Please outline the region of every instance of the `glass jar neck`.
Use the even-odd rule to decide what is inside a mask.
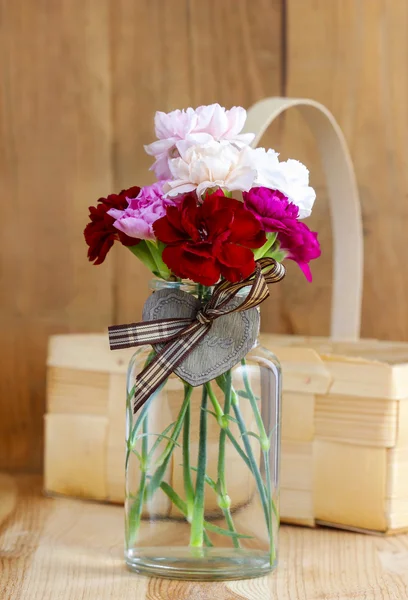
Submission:
[[[189,280],[169,281],[157,278],[152,278],[149,283],[149,289],[153,292],[165,289],[181,290],[200,298],[207,299],[211,297],[215,286],[206,286]],[[237,298],[243,298],[248,294],[250,287],[248,286],[238,292],[235,296]]]

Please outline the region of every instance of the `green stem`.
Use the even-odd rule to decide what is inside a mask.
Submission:
[[[211,386],[211,381],[204,384],[206,388],[209,397],[214,409],[214,411],[217,417],[218,424],[223,428],[228,426],[228,422],[224,423],[225,421],[224,416],[224,412]]]
[[[191,526],[190,546],[195,547],[202,547],[203,543],[204,517],[205,485],[205,481],[207,454],[207,396],[208,398],[207,388],[203,386],[202,391],[202,395],[199,432],[199,444],[195,496]]]
[[[148,417],[147,414],[143,421],[143,431],[142,446],[140,463],[140,478],[138,494],[129,511],[127,522],[127,542],[128,546],[133,546],[140,526],[145,490],[146,486],[148,462]]]
[[[254,476],[262,504],[265,518],[269,531],[269,512],[267,499],[264,484],[261,476],[259,467],[255,459],[246,427],[239,405],[234,405],[234,410],[242,437],[246,453],[248,457],[251,466],[251,470]]]
[[[207,532],[207,531],[204,530],[203,537],[203,539],[205,546],[209,547],[213,547],[214,545],[211,541],[211,540]]]
[[[175,490],[166,482],[162,482],[160,487],[173,503],[180,511],[186,518],[187,515],[187,506],[184,500],[182,500]],[[236,537],[248,539],[252,539],[252,536],[241,534],[224,529],[214,524],[204,520],[203,525],[204,530],[203,537],[205,542],[205,530],[229,537]]]
[[[265,474],[270,517],[268,530],[269,532],[270,554],[270,560],[272,565],[275,561],[276,557],[276,552],[275,548],[274,539],[273,522],[272,511],[274,511],[276,516],[276,510],[273,502],[272,495],[271,482],[270,469],[269,450],[263,452],[263,455],[265,467]]]
[[[263,509],[266,522],[269,530],[269,523],[270,519],[269,514],[269,510],[264,483],[263,483],[259,467],[253,453],[247,429],[239,405],[238,398],[234,390],[232,393],[232,405],[238,423],[238,427],[240,431],[251,472],[252,472],[258,489]],[[225,389],[225,383],[218,378],[217,382],[221,389]]]
[[[191,476],[190,457],[190,429],[191,407],[190,402],[186,409],[183,427],[183,470],[184,488],[187,504],[187,513],[186,517],[189,522],[191,522],[194,504],[194,490]],[[192,388],[189,384],[185,384],[185,393],[187,393],[188,388]]]
[[[167,444],[165,449],[157,462],[159,464],[148,485],[146,491],[146,496],[149,500],[153,495],[160,485],[175,447],[181,431],[187,408],[189,405],[191,396],[193,389],[190,385],[189,387],[185,387],[185,391],[183,403],[176,421],[170,436],[171,440]]]
[[[231,501],[227,491],[225,468],[225,458],[227,433],[225,428],[221,428],[219,439],[218,466],[217,464],[218,481],[217,483],[218,493],[217,502],[223,513],[229,530],[236,533],[230,509]],[[229,415],[231,407],[231,371],[229,370],[225,375],[226,384],[225,389],[224,415]],[[239,548],[240,546],[239,539],[234,536],[233,541],[234,547]],[[212,392],[211,384],[208,384]],[[225,421],[228,428],[228,420]]]
[[[249,381],[247,369],[247,364],[245,358],[241,360],[241,362],[243,369],[243,379],[245,388],[253,411],[259,434],[259,439],[263,455],[265,470],[265,476],[266,490],[269,518],[268,527],[270,546],[270,559],[272,564],[275,560],[276,554],[274,542],[273,521],[273,513],[277,514],[276,508],[273,501],[272,494],[271,484],[270,461],[269,457],[270,447],[270,440],[265,430],[263,421],[258,404]]]
[[[251,467],[248,458],[245,454],[238,442],[229,428],[229,424],[228,419],[224,414],[224,412],[220,405],[212,388],[210,382],[205,384],[205,385],[215,412],[217,416],[217,421],[220,427],[224,429],[228,438],[242,459],[251,471]],[[231,387],[231,397],[233,402],[238,400],[235,392]],[[225,395],[225,386],[218,385]]]
[[[261,447],[262,451],[268,451],[270,447],[270,442],[265,430],[263,420],[259,410],[258,404],[250,384],[247,371],[247,366],[245,358],[241,360],[243,375],[244,386],[248,396],[255,418],[259,434]]]
[[[232,433],[231,433],[230,429],[226,429],[226,433],[230,441],[242,459],[249,469],[251,472],[252,470],[251,464],[247,456]]]

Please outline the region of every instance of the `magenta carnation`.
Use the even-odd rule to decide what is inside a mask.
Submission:
[[[298,220],[299,212],[298,206],[290,202],[286,196],[278,191],[263,187],[257,187],[243,193],[245,208],[251,211],[260,223],[265,232],[276,232],[280,248],[286,252],[288,258],[297,262],[309,282],[312,280],[312,274],[308,263],[313,259],[318,258],[321,252],[316,233],[312,232],[304,223]]]
[[[129,200],[129,206],[123,210],[111,209],[108,214],[116,219],[114,223],[114,227],[128,236],[134,238],[141,239],[154,240],[155,236],[153,232],[153,223],[158,219],[165,215],[167,206],[173,206],[175,203],[173,199],[163,197],[163,181],[142,188],[139,194],[136,198]]]
[[[311,231],[302,221],[296,221],[288,232],[282,232],[278,233],[278,238],[281,249],[287,252],[287,258],[296,261],[308,281],[312,282],[312,276],[309,264],[311,260],[318,258],[321,254],[320,244],[317,238],[317,233]]]
[[[293,221],[297,220],[299,213],[299,208],[293,203],[289,202],[288,198],[281,192],[264,187],[255,187],[247,192],[243,192],[243,196],[245,208],[252,212],[262,226],[265,232],[275,232],[286,231],[293,226]]]

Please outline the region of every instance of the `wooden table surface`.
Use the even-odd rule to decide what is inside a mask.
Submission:
[[[41,495],[41,479],[37,477],[0,475],[0,600],[213,600],[344,600],[349,599],[374,600],[408,600],[408,535],[384,538],[324,529],[313,530],[286,526],[282,527],[280,538],[280,565],[275,574],[258,579],[218,583],[195,583],[153,579],[135,575],[126,569],[122,558],[123,510],[119,507],[61,498],[46,498]]]

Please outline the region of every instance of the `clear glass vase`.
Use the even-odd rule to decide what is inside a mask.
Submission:
[[[126,538],[125,557],[127,565],[133,570],[150,575],[193,580],[222,580],[260,576],[273,570],[277,563],[279,516],[279,473],[281,406],[281,369],[278,361],[273,354],[257,343],[244,359],[220,377],[197,387],[192,387],[174,374],[153,394],[137,414],[133,415],[132,398],[135,378],[151,359],[153,349],[149,346],[141,347],[129,362],[127,390],[126,465]],[[154,282],[153,288],[171,286],[202,297],[210,290],[194,284]]]

